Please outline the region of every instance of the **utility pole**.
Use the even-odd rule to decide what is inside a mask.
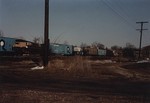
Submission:
[[[45,18],[44,22],[45,20],[44,33],[44,47],[43,60],[44,67],[47,68],[48,64],[48,56],[49,52],[48,54],[49,48],[49,0],[45,0]]]
[[[139,31],[140,31],[140,38],[139,51],[139,56],[138,58],[140,61],[141,57],[141,48],[142,40],[142,36],[143,30],[149,30],[147,29],[143,29],[143,24],[145,23],[149,23],[146,21],[142,22],[136,22],[137,24],[141,24],[141,29],[135,29]]]

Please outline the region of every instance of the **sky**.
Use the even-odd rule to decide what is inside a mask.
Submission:
[[[139,46],[140,32],[135,29],[140,29],[140,24],[136,24],[136,22],[146,21],[150,21],[150,12],[149,14],[150,6],[150,0],[50,0],[49,23],[49,36],[50,42],[54,42],[61,43],[67,42],[72,45],[76,45],[80,46],[81,43],[85,43],[89,45],[94,42],[99,42],[105,45],[105,47],[110,47],[116,45],[124,47],[127,43],[131,43],[137,47]],[[44,0],[0,0],[0,30],[4,32],[4,36],[11,37],[23,38],[27,40],[32,41],[36,37],[43,38],[44,34]],[[150,24],[144,24],[144,29],[149,29],[144,31],[143,30],[142,46],[150,45]]]

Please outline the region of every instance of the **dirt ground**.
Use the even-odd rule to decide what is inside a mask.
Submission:
[[[59,57],[55,58],[51,58],[47,69],[35,70],[30,69],[38,65],[34,61],[33,63],[32,59],[22,58],[1,59],[0,62],[0,103],[150,103],[150,63],[143,63],[127,62],[123,63],[119,62],[120,63],[109,60],[102,60],[98,59],[94,60],[88,57]]]

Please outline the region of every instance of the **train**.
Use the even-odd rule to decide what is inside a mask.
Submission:
[[[35,55],[40,54],[42,55],[43,48],[42,44],[33,43],[33,42],[21,39],[6,37],[0,37],[0,54],[1,56],[8,55],[20,55],[18,56],[27,55]],[[49,55],[55,55],[72,56],[76,55],[85,56],[113,56],[112,51],[110,50],[105,49],[101,49],[94,47],[89,47],[91,46],[86,47],[82,47],[81,49],[81,47],[65,44],[54,43],[50,43],[49,46]]]
[[[0,55],[3,56],[13,55],[11,56],[16,55],[30,55],[39,53],[40,47],[38,44],[28,41],[21,39],[6,37],[0,37]]]

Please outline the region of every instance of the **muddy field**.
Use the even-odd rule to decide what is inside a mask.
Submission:
[[[88,57],[59,57],[55,58],[51,58],[47,69],[37,70],[30,70],[38,64],[33,62],[31,58],[6,58],[8,59],[1,58],[0,61],[0,103],[150,103],[150,63],[146,63],[124,62],[126,63],[112,61],[110,60],[105,60],[95,59]],[[41,60],[36,60],[39,61]]]

